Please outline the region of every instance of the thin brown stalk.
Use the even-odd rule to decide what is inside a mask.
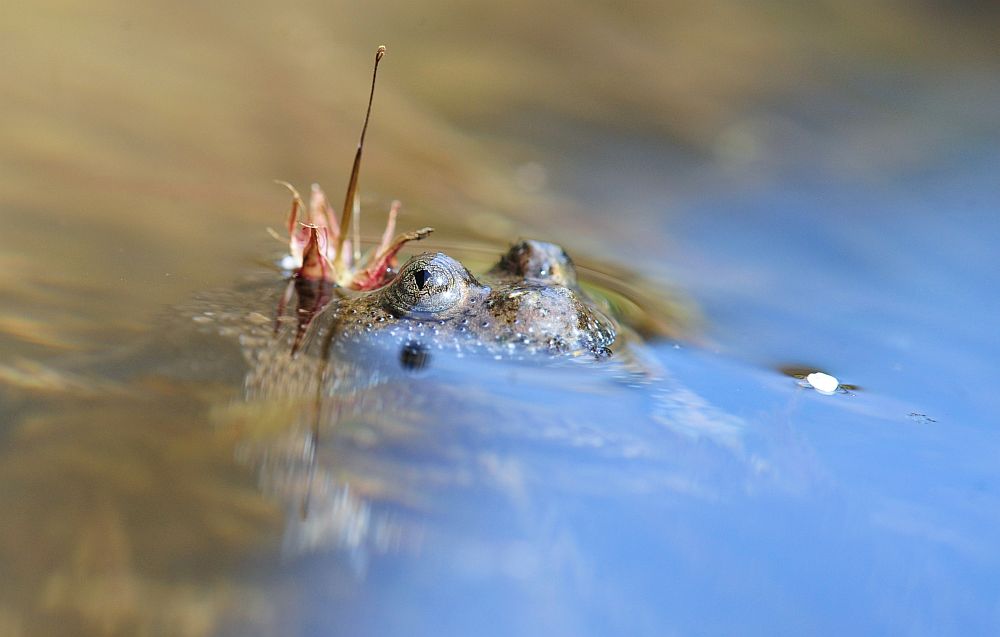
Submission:
[[[386,51],[385,46],[379,46],[376,52],[369,99],[365,118],[358,146],[354,160],[344,203],[341,212],[339,235],[337,239],[336,254],[339,258],[348,231],[355,200],[362,156],[364,141],[371,113],[376,81],[378,66]]]

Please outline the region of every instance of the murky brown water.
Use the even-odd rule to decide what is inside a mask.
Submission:
[[[205,341],[183,310],[199,292],[239,288],[249,276],[259,282],[278,249],[264,229],[281,226],[288,196],[274,178],[305,186],[316,180],[336,194],[345,184],[363,110],[371,55],[377,43],[389,46],[378,87],[362,177],[365,234],[375,234],[391,199],[404,202],[403,228],[434,225],[434,246],[459,246],[474,261],[521,235],[558,241],[592,271],[587,282],[625,292],[619,300],[647,332],[677,334],[668,312],[698,315],[668,292],[678,247],[661,223],[703,194],[762,190],[806,157],[820,156],[824,173],[874,183],[923,164],[940,144],[990,122],[990,101],[966,94],[963,129],[925,125],[950,110],[933,78],[996,72],[996,12],[969,4],[813,3],[806,7],[732,2],[552,3],[448,4],[303,2],[284,7],[271,3],[122,3],[18,2],[3,8],[0,29],[0,609],[0,635],[277,634],[290,624],[303,635],[317,630],[287,617],[298,591],[288,575],[268,580],[289,540],[288,497],[274,471],[261,479],[261,449],[302,442],[285,431],[303,406],[245,399],[246,364],[237,337]],[[434,405],[395,404],[392,424],[379,419],[390,396],[360,397],[327,462],[337,533],[365,518],[373,554],[420,540],[392,530],[409,520],[443,515],[412,484],[445,490],[481,471],[507,481],[520,479],[501,456],[484,452],[457,474],[436,474],[434,461],[457,451],[437,446],[469,422],[444,423],[438,440],[417,426],[459,400],[444,393]],[[906,104],[892,94],[910,82],[926,101]],[[324,585],[350,591],[356,576],[347,568]],[[245,299],[220,305],[244,319],[267,306],[247,308]],[[580,441],[589,433],[554,427],[550,435]],[[341,537],[331,543],[349,555],[359,545]],[[380,517],[365,506],[388,501]],[[465,394],[484,419],[489,410]]]

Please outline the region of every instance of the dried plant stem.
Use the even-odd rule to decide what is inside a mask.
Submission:
[[[378,66],[386,51],[385,46],[379,46],[376,52],[369,99],[365,118],[357,150],[355,155],[349,182],[343,206],[341,210],[340,231],[337,239],[336,254],[340,255],[348,230],[354,208],[365,136],[370,118],[376,82]]]

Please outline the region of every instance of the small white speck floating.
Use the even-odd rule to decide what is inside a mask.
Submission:
[[[834,394],[840,386],[838,379],[828,374],[820,372],[813,372],[806,376],[805,381],[817,391],[823,394],[830,395]]]

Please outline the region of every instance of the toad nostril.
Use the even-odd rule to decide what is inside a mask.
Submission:
[[[424,269],[419,269],[414,272],[413,276],[416,283],[418,289],[423,290],[430,276],[429,272]]]
[[[405,344],[400,353],[400,362],[403,368],[414,371],[418,371],[424,369],[429,364],[431,356],[427,347],[420,343],[410,341]]]

